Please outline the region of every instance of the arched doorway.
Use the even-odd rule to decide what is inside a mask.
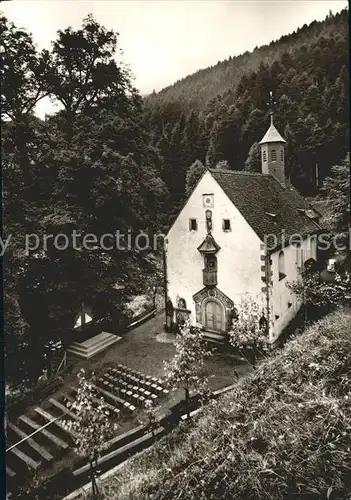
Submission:
[[[221,332],[225,331],[225,326],[224,309],[222,305],[219,301],[213,299],[209,299],[204,302],[203,311],[203,315],[204,319],[203,323],[206,330],[214,331],[217,332]]]

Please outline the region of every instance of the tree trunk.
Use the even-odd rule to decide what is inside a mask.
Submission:
[[[52,375],[52,364],[53,358],[51,350],[51,348],[50,346],[47,352],[47,367],[46,365],[48,377],[50,379]]]
[[[157,285],[154,285],[153,292],[153,297],[152,302],[153,300],[153,307],[156,307],[156,301],[157,289]]]
[[[189,389],[190,388],[186,387],[184,388],[185,392],[185,398],[187,413],[187,418],[189,421],[190,417],[190,412]]]
[[[92,485],[92,497],[93,499],[97,499],[98,497],[98,489],[96,479],[96,460],[94,464],[94,459],[91,459],[90,462],[91,481]]]

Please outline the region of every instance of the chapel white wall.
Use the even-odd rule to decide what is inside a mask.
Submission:
[[[218,263],[218,288],[238,305],[243,294],[248,293],[260,303],[266,304],[262,293],[260,247],[261,241],[254,231],[224,192],[212,176],[210,172],[206,172],[191,195],[166,237],[166,255],[167,267],[168,295],[176,308],[179,297],[186,299],[187,308],[191,311],[191,322],[195,325],[195,305],[192,296],[204,287],[202,272],[204,265],[204,258],[197,249],[206,236],[205,208],[203,206],[203,194],[214,194],[214,208],[211,209],[213,226],[212,235],[221,248],[216,255]],[[231,225],[231,232],[223,232],[222,225],[222,219],[230,219]],[[198,225],[197,231],[189,231],[189,218],[196,218]]]
[[[303,268],[304,262],[310,258],[317,260],[317,242],[315,237],[311,237],[303,240],[299,249],[292,245],[290,245],[282,249],[284,253],[284,263],[286,277],[279,281],[279,272],[278,263],[280,250],[275,252],[271,255],[272,263],[272,273],[271,314],[271,318],[273,322],[273,327],[271,330],[271,340],[276,340],[284,329],[296,315],[302,304],[295,294],[290,290],[287,284],[301,279],[301,274],[300,270]],[[290,302],[292,307],[287,307]],[[280,317],[277,320],[276,315]]]

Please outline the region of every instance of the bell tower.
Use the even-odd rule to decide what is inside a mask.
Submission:
[[[270,126],[260,143],[261,151],[261,156],[262,174],[269,174],[275,176],[280,183],[284,186],[285,184],[285,155],[284,146],[286,142],[275,127],[273,117],[274,117],[273,106],[274,104],[272,92],[270,92],[269,102],[270,112]]]

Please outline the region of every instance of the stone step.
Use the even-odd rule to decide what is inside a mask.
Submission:
[[[69,444],[46,429],[41,429],[40,433],[47,438],[52,442],[59,447],[63,449],[67,449],[69,446]],[[40,429],[41,427],[41,426],[28,417],[24,415],[19,416],[19,420],[21,420],[30,427],[36,430]]]
[[[150,432],[125,445],[102,456],[98,461],[98,466],[108,461],[117,457],[117,456],[132,452],[136,448],[140,446],[144,443],[152,439],[154,439],[165,431],[163,427],[159,427],[152,433]],[[91,465],[87,464],[73,471],[73,475],[77,476],[88,471],[90,466]]]
[[[209,332],[204,332],[204,339],[211,342],[215,343],[222,344],[226,342],[226,337],[225,335]]]
[[[97,345],[88,349],[79,345],[70,345],[68,349],[67,350],[68,353],[73,354],[82,358],[83,359],[88,359],[88,358],[114,344],[116,340],[112,339],[108,339],[98,343]]]
[[[138,437],[139,437],[145,433],[145,427],[144,425],[140,425],[127,431],[122,434],[119,435],[112,438],[106,442],[106,449],[108,449],[120,444],[121,445],[122,443],[127,444],[126,442],[130,442]]]
[[[70,402],[70,405],[67,404],[67,407],[68,409],[71,408],[71,403],[73,403],[75,400],[75,398],[67,393],[63,391],[60,392],[60,393],[64,400],[68,401],[69,404]]]
[[[16,448],[12,448],[10,452],[14,454],[15,455],[28,466],[36,470],[41,464],[41,463],[36,461],[30,457],[25,453],[15,447]]]
[[[59,419],[55,419],[55,417],[48,412],[39,407],[34,408],[34,410],[46,420],[52,422],[50,421],[56,420],[53,423],[59,427],[63,430],[68,434],[69,434],[75,438],[75,439],[79,437],[77,433],[75,431],[66,429],[66,428],[63,424]]]
[[[51,404],[60,410],[68,416],[75,420],[78,420],[78,418],[76,414],[71,411],[65,406],[63,405],[54,398],[50,398],[49,401]]]
[[[121,339],[122,338],[118,336],[107,332],[100,332],[102,333],[86,341],[81,343],[75,342],[71,344],[67,350],[67,352],[79,357],[83,359],[88,359],[97,354],[108,348]]]
[[[25,442],[43,458],[48,461],[50,461],[54,458],[45,448],[40,445],[32,438],[28,438]],[[15,425],[10,422],[8,422],[8,427],[14,431],[20,438],[26,438],[27,436],[28,435]]]

